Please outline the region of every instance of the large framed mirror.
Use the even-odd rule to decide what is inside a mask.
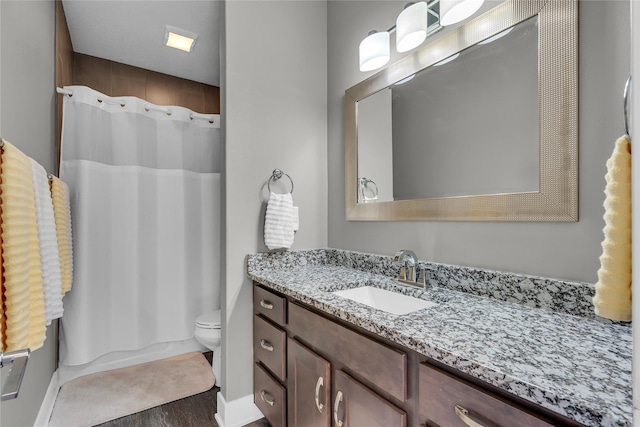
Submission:
[[[578,25],[577,0],[508,0],[349,89],[345,93],[346,152],[345,156],[346,216],[348,220],[530,221],[578,221],[578,157],[577,153],[578,85]]]

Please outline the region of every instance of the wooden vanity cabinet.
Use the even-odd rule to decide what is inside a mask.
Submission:
[[[489,427],[518,427],[581,426],[574,421],[465,375],[385,339],[310,308],[256,284],[254,288],[254,401],[273,427],[450,427],[482,426]]]

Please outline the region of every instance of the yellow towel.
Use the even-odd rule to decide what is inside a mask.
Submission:
[[[598,271],[598,281],[596,285],[596,294],[593,300],[596,314],[613,320],[624,321],[630,321],[632,316],[631,289],[632,260],[631,237],[631,164],[630,141],[626,135],[617,140],[611,157],[607,162],[608,173],[605,177],[607,184],[605,190],[605,216],[604,239],[602,243],[602,254],[600,258],[601,267]]]
[[[4,328],[3,344],[4,352],[28,348],[34,350],[42,346],[46,337],[44,298],[39,249],[34,190],[31,169],[31,162],[29,158],[8,142],[3,140],[2,157],[2,168],[0,175],[2,233],[2,248],[4,275]]]
[[[54,176],[51,181],[51,189],[54,211],[56,231],[60,260],[62,279],[62,291],[63,295],[71,289],[72,278],[71,275],[71,256],[68,237],[67,222],[67,218],[69,214],[66,195],[63,182]]]

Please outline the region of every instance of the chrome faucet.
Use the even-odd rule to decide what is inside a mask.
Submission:
[[[394,262],[402,263],[400,271],[400,276],[397,281],[410,285],[425,288],[431,287],[430,280],[427,276],[429,270],[433,270],[433,267],[429,265],[421,265],[419,264],[415,253],[411,250],[403,249],[396,253],[394,257]]]
[[[396,253],[394,257],[394,262],[402,263],[399,280],[406,283],[412,284],[419,285],[416,279],[416,274],[417,258],[415,253],[411,250],[403,249]]]

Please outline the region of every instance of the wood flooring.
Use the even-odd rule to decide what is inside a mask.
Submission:
[[[98,425],[97,427],[219,427],[214,417],[216,411],[218,387],[214,387],[208,391],[130,415]],[[272,427],[264,418],[244,427]],[[211,352],[203,353],[211,363]]]
[[[213,387],[211,390],[183,399],[166,404],[141,412],[110,421],[99,425],[99,427],[219,427],[214,417],[216,411],[216,407],[218,387]],[[270,424],[265,419],[261,419],[246,426],[247,427],[270,427]]]

